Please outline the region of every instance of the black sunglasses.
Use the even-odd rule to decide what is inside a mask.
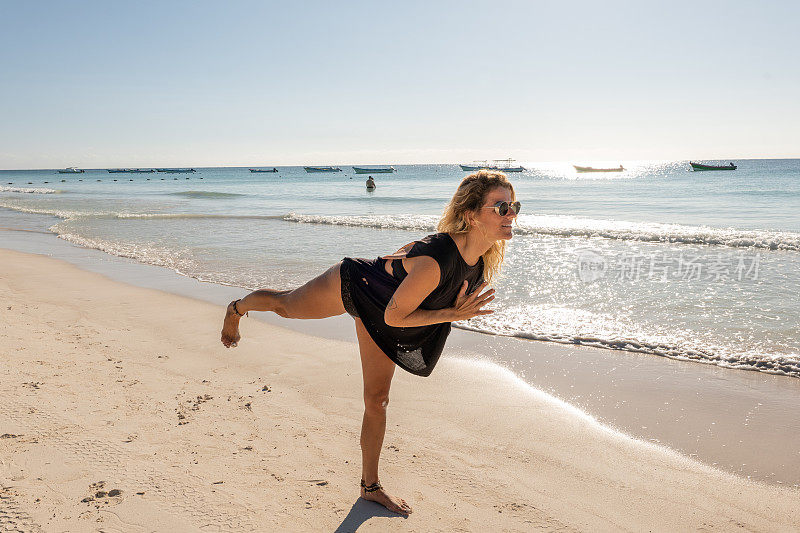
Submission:
[[[521,203],[518,201],[511,203],[504,201],[500,201],[502,202],[498,202],[492,206],[485,206],[482,208],[489,208],[493,209],[498,215],[502,216],[506,216],[510,209],[514,215],[518,214],[521,208]]]

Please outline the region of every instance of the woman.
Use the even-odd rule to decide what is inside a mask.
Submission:
[[[389,495],[379,483],[378,464],[386,427],[386,411],[391,382],[396,364],[413,374],[428,376],[437,362],[450,330],[450,323],[492,313],[484,307],[494,299],[494,289],[481,292],[501,268],[507,239],[513,238],[511,226],[520,208],[512,186],[503,173],[480,171],[463,179],[438,225],[438,233],[408,244],[393,254],[373,260],[345,258],[318,277],[294,290],[280,291],[268,289],[259,290],[229,304],[220,338],[226,347],[235,347],[239,340],[238,322],[249,311],[272,311],[285,318],[316,319],[348,313],[354,318],[362,365],[365,410],[361,430],[362,468],[361,497],[382,504],[390,510],[405,515],[412,511],[404,500]]]

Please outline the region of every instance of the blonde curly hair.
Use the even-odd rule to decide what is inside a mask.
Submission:
[[[512,201],[517,201],[513,186],[504,173],[496,171],[481,170],[463,178],[454,195],[445,208],[443,215],[438,224],[437,231],[453,234],[460,234],[467,233],[472,227],[466,214],[475,212],[482,207],[488,193],[499,186],[507,189],[511,192]],[[485,280],[491,282],[500,272],[505,253],[506,241],[498,239],[483,256]]]

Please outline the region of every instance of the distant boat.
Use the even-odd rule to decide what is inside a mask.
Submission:
[[[481,161],[475,161],[473,165],[460,165],[462,171],[467,171],[490,170],[505,172],[521,172],[527,169],[521,166],[512,166],[515,160],[508,158],[509,159],[495,160],[490,164],[487,160]]]
[[[69,167],[67,168],[58,170],[57,173],[62,174],[72,174],[82,173],[86,172],[82,169],[78,169],[75,167]]]
[[[616,168],[601,168],[585,167],[573,165],[577,172],[583,173],[584,172],[621,172],[625,170],[622,165]]]
[[[248,170],[252,173],[276,173],[278,172],[277,168],[265,169],[252,169],[252,168]]]
[[[397,171],[391,166],[387,168],[383,167],[376,168],[370,167],[352,167],[356,174],[362,174],[385,173],[392,173]]]
[[[307,173],[330,172],[341,172],[341,169],[338,167],[325,166],[327,167],[303,167]]]
[[[192,168],[160,168],[162,169],[157,169],[156,168],[157,172],[166,173],[192,173],[196,172],[196,170]]]
[[[146,169],[126,168],[121,169],[107,169],[107,173],[152,173],[155,171],[152,169]]]
[[[709,165],[691,162],[689,163],[694,171],[702,171],[725,170],[736,170],[738,167],[731,162],[727,165]]]

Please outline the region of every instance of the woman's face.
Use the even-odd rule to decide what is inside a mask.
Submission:
[[[507,240],[512,238],[512,222],[517,216],[510,208],[505,216],[500,216],[494,209],[495,204],[499,202],[512,202],[512,195],[510,190],[504,187],[496,187],[488,192],[482,204],[482,206],[473,216],[477,226],[489,241]]]

